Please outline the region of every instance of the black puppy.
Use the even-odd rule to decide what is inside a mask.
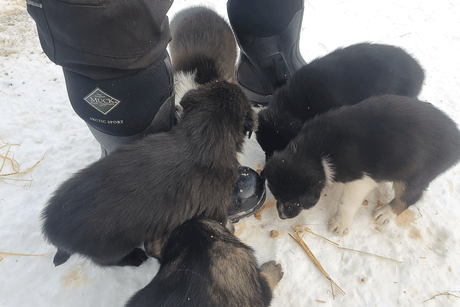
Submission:
[[[232,190],[237,180],[237,153],[241,151],[246,133],[253,130],[254,120],[251,105],[239,86],[222,81],[200,86],[197,90],[188,91],[181,101],[184,111],[181,121],[170,132],[151,135],[120,148],[107,157],[93,164],[79,172],[60,186],[43,211],[43,232],[47,240],[59,249],[53,261],[56,266],[62,264],[75,252],[89,258],[99,265],[138,265],[146,259],[145,253],[139,248],[128,254],[139,244],[167,237],[172,230],[193,217],[200,215],[227,224],[227,206],[231,198]]]
[[[237,48],[235,39],[232,30],[226,21],[211,9],[202,6],[198,6],[185,9],[177,13],[172,20],[170,25],[172,40],[170,44],[170,48],[173,65],[175,84],[176,101],[180,101],[182,96],[189,90],[195,88],[200,84],[204,84],[212,81],[221,79],[234,83],[236,79],[235,68],[237,53]]]
[[[126,307],[145,307],[149,306],[174,307],[186,306],[197,307],[213,307],[217,306],[238,307],[264,307],[269,306],[274,288],[283,275],[281,265],[271,261],[263,264],[259,270],[252,249],[243,243],[217,222],[203,219],[193,219],[183,224],[173,231],[159,258],[161,265],[160,270],[151,282],[144,288],[136,293],[127,303]]]
[[[235,67],[237,55],[237,44],[229,24],[213,10],[202,6],[196,6],[179,11],[172,20],[170,25],[172,38],[170,45],[171,56],[173,61],[173,67],[175,83],[175,92],[176,101],[177,103],[188,90],[196,88],[200,85],[221,80],[236,84],[236,72]],[[230,221],[236,222],[241,218],[249,215],[262,206],[265,199],[265,185],[260,176],[252,169],[245,167],[238,168],[240,174],[233,200],[228,212]],[[180,121],[181,105],[176,103],[176,120]]]
[[[330,110],[345,105],[352,105],[372,96],[386,94],[392,94],[416,97],[420,91],[424,77],[424,73],[418,62],[403,50],[395,46],[362,43],[337,50],[321,58],[316,59],[295,72],[289,82],[277,90],[267,108],[259,111],[259,127],[256,133],[258,142],[265,152],[267,159],[276,151],[283,150],[290,140],[294,138],[301,129],[305,121]]]
[[[284,151],[275,153],[267,162],[263,172],[268,181],[268,186],[277,200],[277,208],[281,218],[292,218],[298,215],[302,209],[308,209],[316,204],[325,185],[332,181],[344,183],[344,190],[338,205],[337,212],[330,222],[330,230],[342,234],[348,233],[357,210],[361,205],[366,195],[376,186],[377,182],[392,181],[396,196],[391,202],[376,210],[374,217],[380,224],[388,221],[393,215],[398,215],[411,205],[417,202],[432,180],[456,163],[460,157],[460,133],[455,123],[445,114],[429,103],[421,102],[414,98],[390,95],[371,97],[353,106],[345,106],[318,116],[306,123],[298,135],[292,140]]]

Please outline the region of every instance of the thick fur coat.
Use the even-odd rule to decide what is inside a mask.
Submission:
[[[217,306],[236,307],[266,307],[270,304],[273,289],[283,275],[281,266],[273,261],[268,262],[258,268],[253,250],[242,242],[216,221],[200,219],[193,219],[180,226],[171,234],[160,259],[161,267],[155,277],[147,286],[136,293],[127,303],[126,307],[145,307],[149,306],[168,307],[179,307],[183,306],[198,307],[213,307]]]
[[[267,108],[259,112],[259,127],[256,133],[258,142],[269,158],[276,151],[283,150],[290,140],[294,138],[301,129],[304,123],[315,116],[344,105],[352,105],[372,96],[386,94],[391,94],[416,97],[420,91],[424,78],[424,73],[418,62],[403,50],[395,46],[361,43],[344,48],[340,48],[325,56],[314,60],[294,73],[287,84],[277,90]]]
[[[371,97],[353,106],[346,106],[324,113],[307,122],[297,136],[292,140],[284,151],[276,152],[267,162],[262,174],[268,180],[268,186],[277,200],[277,206],[280,217],[289,218],[297,216],[302,209],[307,209],[315,205],[321,196],[321,191],[328,182],[337,182],[344,183],[344,188],[336,216],[331,219],[330,229],[343,234],[348,232],[356,212],[367,194],[375,187],[377,182],[392,181],[396,197],[388,204],[378,209],[374,215],[378,222],[386,222],[393,216],[401,213],[409,206],[417,202],[432,180],[459,161],[460,155],[460,133],[455,123],[445,114],[431,104],[407,97],[391,95]]]
[[[224,82],[214,82],[189,92],[181,99],[184,112],[180,123],[169,132],[151,135],[120,148],[109,156],[92,164],[76,174],[58,188],[43,211],[43,232],[48,241],[57,247],[59,251],[55,259],[56,265],[66,261],[70,254],[79,253],[102,265],[137,264],[137,260],[132,263],[123,258],[139,244],[167,236],[174,229],[189,219],[199,215],[225,223],[227,222],[227,208],[237,177],[237,152],[241,151],[245,136],[254,126],[253,113],[250,103],[238,86]]]

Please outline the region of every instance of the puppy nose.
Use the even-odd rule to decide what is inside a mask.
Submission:
[[[282,211],[278,210],[278,212],[280,219],[285,220],[283,219],[287,219],[287,216]],[[277,208],[282,208],[282,206],[280,202],[278,200],[277,202]]]

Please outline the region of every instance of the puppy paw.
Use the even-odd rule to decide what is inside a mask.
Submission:
[[[377,224],[383,224],[387,223],[396,216],[396,215],[389,204],[386,204],[382,206],[377,208],[374,213],[374,218]]]
[[[342,216],[338,214],[335,214],[330,220],[328,224],[329,228],[330,231],[340,235],[344,235],[348,234],[351,228],[352,224],[352,220],[347,219]]]
[[[271,290],[273,291],[276,286],[280,280],[281,280],[284,275],[281,264],[277,264],[274,260],[266,262],[265,263],[261,265],[260,270],[262,275],[265,276],[269,285]]]
[[[70,258],[71,254],[68,253],[62,250],[58,249],[56,254],[53,260],[53,262],[56,267],[64,263]]]
[[[144,246],[146,254],[149,256],[161,261],[163,249],[167,242],[169,238],[169,236],[164,236],[159,238],[153,239],[149,241],[144,242]]]
[[[144,246],[145,252],[147,256],[155,258],[158,260],[162,259],[161,258],[163,245],[162,246],[161,240],[153,240],[155,241],[144,242]]]
[[[134,250],[127,255],[121,259],[117,265],[120,266],[136,266],[136,267],[140,265],[148,259],[147,255],[146,254],[143,250],[139,248],[135,248]]]

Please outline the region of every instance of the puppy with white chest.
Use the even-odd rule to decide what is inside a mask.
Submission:
[[[429,103],[421,102],[414,98],[391,95],[384,95],[369,98],[353,106],[345,106],[320,115],[305,123],[299,134],[292,140],[284,151],[277,152],[267,161],[262,174],[267,179],[269,188],[277,200],[277,209],[281,218],[292,218],[298,215],[302,209],[309,209],[317,203],[326,184],[330,182],[340,182],[345,185],[336,213],[330,220],[329,229],[340,234],[346,234],[350,231],[354,216],[367,194],[381,182],[392,182],[396,198],[375,211],[374,218],[379,223],[384,223],[418,201],[432,180],[458,162],[460,155],[460,132],[454,122],[445,114]]]
[[[352,105],[372,96],[387,94],[416,97],[420,91],[424,78],[424,72],[419,63],[403,49],[394,46],[377,44],[363,43],[338,49],[324,56],[313,61],[296,71],[287,83],[276,91],[267,108],[260,111],[258,115],[259,126],[256,134],[258,142],[268,158],[276,151],[283,150],[301,129],[304,123],[317,115],[345,105]]]

